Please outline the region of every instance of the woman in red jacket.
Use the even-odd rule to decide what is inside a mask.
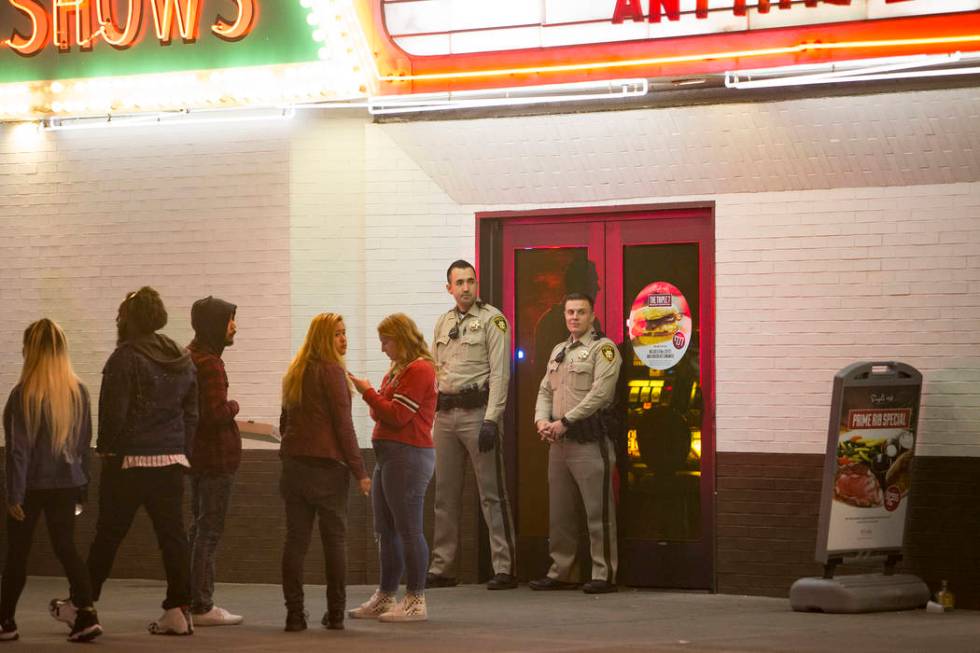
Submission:
[[[432,357],[421,333],[409,317],[401,313],[388,316],[377,326],[382,350],[393,362],[377,392],[367,380],[351,377],[353,384],[370,407],[370,413],[376,424],[372,435],[376,459],[373,480],[372,500],[375,530],[378,536],[381,575],[379,587],[368,601],[349,613],[352,618],[375,618],[385,622],[423,621],[428,619],[424,593],[429,551],[423,532],[423,506],[426,490],[433,474],[435,455],[431,433],[436,404],[436,375]],[[396,603],[395,597],[403,571],[406,572],[406,594],[402,601]]]
[[[283,466],[280,488],[285,503],[287,532],[282,561],[282,584],[287,613],[285,631],[300,631],[307,627],[304,605],[303,580],[304,557],[310,541],[314,518],[318,516],[326,571],[327,591],[327,611],[320,622],[329,629],[343,629],[345,601],[347,501],[350,475],[359,481],[362,494],[370,493],[371,481],[366,473],[351,418],[351,398],[343,357],[347,349],[346,329],[341,315],[324,312],[313,319],[304,342],[283,379],[283,407],[280,423],[282,438],[280,453]]]

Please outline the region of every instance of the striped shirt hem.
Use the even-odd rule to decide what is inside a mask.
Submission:
[[[189,468],[190,464],[187,458],[184,454],[166,454],[162,455],[130,456],[125,456],[122,465],[122,469],[137,468],[153,468],[164,467],[172,465],[180,465]]]

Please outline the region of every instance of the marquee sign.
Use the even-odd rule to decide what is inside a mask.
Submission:
[[[168,45],[176,35],[189,44],[199,38],[202,6],[201,0],[127,0],[121,3],[125,10],[122,16],[116,19],[120,3],[110,0],[54,0],[49,9],[38,0],[7,0],[11,8],[30,21],[25,35],[15,26],[10,37],[2,42],[19,56],[30,57],[50,45],[62,52],[69,51],[75,44],[82,50],[91,50],[99,39],[117,49],[129,49],[143,36],[144,4],[148,1],[156,37],[162,45]],[[257,0],[236,0],[235,16],[230,21],[218,15],[210,29],[217,37],[229,41],[240,40],[250,33],[258,14]]]
[[[489,3],[460,0],[359,0],[359,9],[377,59],[381,79],[389,93],[471,89],[627,77],[665,77],[717,73],[741,69],[895,56],[980,50],[980,0],[539,0],[499,0]]]
[[[363,43],[351,0],[0,0],[0,120],[32,120],[48,117],[86,117],[240,107],[277,107],[364,96],[368,85],[367,67],[362,65]]]
[[[298,0],[0,0],[0,83],[111,76],[317,61],[319,45],[311,38],[312,29],[307,21],[308,11]]]

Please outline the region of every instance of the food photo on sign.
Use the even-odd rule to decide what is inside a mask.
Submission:
[[[635,353],[641,362],[653,369],[666,370],[674,366],[682,359],[690,344],[692,329],[691,311],[687,300],[677,287],[667,282],[658,281],[649,284],[643,288],[632,304],[628,321],[629,335]]]
[[[911,431],[905,430],[892,437],[877,437],[875,431],[846,431],[846,437],[839,442],[837,453],[839,466],[834,487],[834,500],[858,507],[874,507],[885,504],[885,490],[893,488],[889,506],[894,505],[894,499],[900,500],[909,493],[914,440]]]

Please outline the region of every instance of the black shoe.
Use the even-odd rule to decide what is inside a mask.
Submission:
[[[16,622],[12,618],[0,622],[0,641],[12,641],[19,638]]]
[[[307,629],[307,618],[308,614],[303,610],[288,610],[284,630],[287,632],[295,632],[302,631]]]
[[[576,583],[562,581],[549,577],[545,577],[540,579],[530,581],[528,585],[532,590],[539,591],[573,590],[578,589],[580,585]]]
[[[335,630],[344,630],[344,610],[337,611],[335,610],[329,610],[322,616],[321,623],[326,629]]]
[[[94,608],[84,608],[78,610],[77,615],[70,633],[68,637],[68,641],[77,642],[88,642],[93,640],[97,637],[102,634],[103,630],[99,623],[97,614]]]
[[[618,586],[605,580],[592,579],[584,584],[582,588],[584,593],[591,594],[601,594],[618,592]]]
[[[514,589],[518,587],[518,581],[514,575],[502,573],[497,573],[491,580],[487,582],[486,586],[488,590],[499,590]]]
[[[428,573],[426,579],[426,588],[429,589],[435,588],[454,587],[458,585],[458,580],[453,577],[446,577]]]

